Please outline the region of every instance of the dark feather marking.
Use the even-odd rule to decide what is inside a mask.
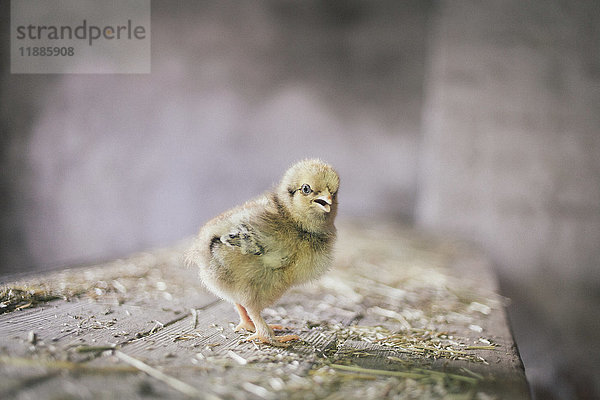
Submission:
[[[265,252],[264,247],[257,243],[256,244],[258,250],[253,254],[259,256],[264,254]]]
[[[280,200],[277,194],[273,194],[271,197],[271,198],[277,209],[279,214],[281,214],[285,216],[288,214]]]
[[[209,247],[209,249],[211,253],[213,252],[213,248],[216,244],[221,243],[220,238],[221,237],[215,236],[211,239],[211,241]]]

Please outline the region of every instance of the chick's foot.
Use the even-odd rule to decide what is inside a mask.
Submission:
[[[269,344],[276,347],[287,347],[291,344],[286,343],[293,340],[300,340],[299,336],[295,335],[272,336],[272,337],[267,336],[259,334],[260,333],[256,333],[243,340],[246,341],[252,341],[257,339],[262,343]]]
[[[275,336],[275,339],[280,342],[285,342],[297,340],[300,340],[300,338],[298,335],[292,334],[290,335]]]
[[[290,330],[291,328],[278,324],[268,324],[271,329],[275,330],[279,330],[281,331],[286,330]]]
[[[239,332],[243,330],[245,330],[250,332],[254,332],[257,330],[252,322],[253,321],[241,321],[236,327],[234,330],[234,332]]]

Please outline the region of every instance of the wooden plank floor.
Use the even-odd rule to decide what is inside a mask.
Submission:
[[[529,399],[523,368],[508,327],[504,309],[505,300],[497,294],[497,285],[485,258],[461,243],[438,241],[399,226],[384,224],[370,225],[340,224],[336,262],[333,270],[315,284],[290,290],[281,300],[263,313],[267,322],[283,324],[302,338],[285,349],[242,341],[246,335],[232,332],[238,318],[232,306],[204,292],[193,270],[185,268],[181,261],[182,245],[100,265],[33,276],[14,282],[3,282],[0,315],[0,398],[30,399],[163,398],[252,399],[427,399]]]

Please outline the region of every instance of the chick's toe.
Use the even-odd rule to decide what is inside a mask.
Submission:
[[[297,340],[300,340],[300,338],[298,335],[292,334],[291,335],[287,335],[275,336],[275,339],[280,342],[285,342]]]
[[[244,321],[242,322],[241,322],[235,327],[234,332],[239,332],[243,330],[251,332],[254,332],[256,329],[254,325],[251,321]]]

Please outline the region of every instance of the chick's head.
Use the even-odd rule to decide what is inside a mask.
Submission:
[[[311,159],[298,162],[286,171],[278,188],[278,196],[291,217],[305,230],[313,232],[325,231],[330,228],[337,213],[337,197],[340,181],[338,174],[331,166],[317,159]]]

